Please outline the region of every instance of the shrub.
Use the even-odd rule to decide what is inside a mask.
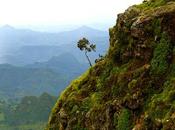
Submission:
[[[159,75],[157,76],[164,74],[166,71],[169,65],[168,62],[167,58],[170,52],[170,42],[167,35],[164,33],[163,33],[159,43],[158,44],[154,50],[153,57],[151,61],[151,74],[155,75]]]
[[[128,109],[123,109],[120,114],[118,118],[118,128],[117,126],[118,130],[130,130],[130,121],[129,123],[130,117],[130,113]]]

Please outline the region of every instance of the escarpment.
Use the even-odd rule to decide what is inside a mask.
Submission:
[[[97,63],[81,76],[70,84],[62,93],[52,111],[46,130],[175,130],[175,47],[175,0],[151,0],[149,1],[145,1],[141,4],[130,7],[123,13],[118,15],[117,22],[113,28],[109,29],[110,37],[110,46],[105,58]]]

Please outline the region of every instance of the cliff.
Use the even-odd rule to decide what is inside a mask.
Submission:
[[[175,0],[148,0],[150,1],[145,1],[141,4],[130,7],[123,13],[118,15],[117,22],[113,28],[109,29],[110,37],[110,47],[104,59],[102,59],[80,77],[72,82],[62,93],[53,109],[48,123],[47,130],[126,130],[175,130],[175,47]]]

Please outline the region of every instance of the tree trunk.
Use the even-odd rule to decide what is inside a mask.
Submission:
[[[87,54],[87,52],[85,52],[85,55],[88,61],[90,66],[92,67],[91,61],[90,60]]]

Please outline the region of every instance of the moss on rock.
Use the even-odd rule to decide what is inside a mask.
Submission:
[[[104,59],[98,62],[79,78],[73,81],[62,93],[52,111],[46,130],[125,130],[160,130],[158,129],[167,130],[175,130],[175,53],[174,49],[175,43],[175,29],[173,25],[175,24],[175,4],[174,0],[148,0],[150,1],[145,1],[140,5],[135,5],[126,10],[124,13],[118,15],[117,24],[109,30],[110,36],[110,47]]]

